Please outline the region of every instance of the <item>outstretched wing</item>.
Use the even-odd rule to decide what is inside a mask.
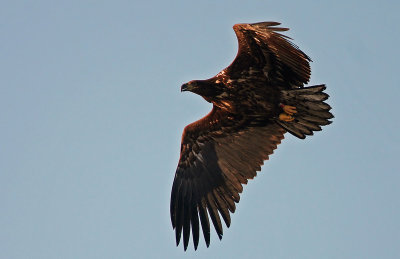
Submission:
[[[223,80],[228,81],[240,80],[239,82],[243,83],[255,81],[258,82],[264,80],[267,85],[277,87],[281,89],[289,89],[301,87],[309,81],[310,75],[310,67],[309,62],[312,60],[294,44],[288,40],[291,38],[279,33],[288,30],[287,28],[274,27],[281,24],[276,22],[260,22],[262,23],[244,24],[236,24],[233,27],[238,39],[239,49],[237,55],[232,64],[217,75]]]
[[[248,119],[244,117],[240,118],[214,106],[212,111],[202,119],[187,126],[183,132],[180,159],[176,172],[172,188],[170,209],[172,225],[176,232],[176,241],[178,246],[183,231],[184,248],[186,251],[191,231],[193,238],[194,248],[197,249],[199,238],[199,229],[201,224],[206,245],[209,246],[210,240],[210,231],[209,216],[219,237],[222,238],[223,231],[219,213],[229,228],[230,224],[230,213],[235,212],[235,203],[239,202],[239,194],[243,189],[242,184],[246,184],[248,179],[252,179],[261,168],[260,167],[281,141],[284,137],[285,130],[273,122],[260,126],[252,127]]]

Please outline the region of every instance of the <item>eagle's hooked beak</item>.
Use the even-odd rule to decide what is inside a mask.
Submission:
[[[186,83],[187,84],[183,84],[181,87],[181,92],[185,91],[189,91],[194,88],[190,86],[192,85],[190,85]]]
[[[187,84],[183,84],[181,87],[181,92],[186,91],[187,91]]]

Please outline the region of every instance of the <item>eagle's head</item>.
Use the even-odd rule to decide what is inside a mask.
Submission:
[[[181,86],[181,91],[189,91],[197,94],[205,98],[214,97],[220,94],[222,90],[219,84],[217,84],[209,80],[193,80],[186,83]]]
[[[199,85],[198,85],[196,80],[193,80],[189,82],[182,85],[181,88],[181,92],[188,91],[192,92],[196,92],[196,89],[200,88],[199,87]]]

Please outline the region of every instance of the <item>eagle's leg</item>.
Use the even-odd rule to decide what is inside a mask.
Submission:
[[[287,105],[280,104],[280,106],[284,112],[279,115],[279,119],[283,121],[289,122],[294,120],[294,117],[291,115],[295,115],[293,114],[297,113],[296,107]]]

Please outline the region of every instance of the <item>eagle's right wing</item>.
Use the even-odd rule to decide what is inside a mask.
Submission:
[[[285,130],[274,123],[256,127],[251,127],[245,118],[240,118],[214,106],[212,111],[202,119],[187,126],[183,132],[180,159],[176,172],[172,188],[170,209],[172,225],[176,232],[176,241],[178,246],[183,229],[183,236],[184,247],[186,251],[191,231],[193,238],[194,246],[197,250],[199,239],[199,225],[201,224],[206,245],[209,246],[210,238],[209,214],[220,240],[223,233],[221,222],[219,215],[220,214],[229,228],[230,222],[230,213],[235,212],[235,203],[239,202],[239,194],[243,190],[242,184],[246,184],[248,179],[252,179],[261,168],[260,167],[281,141],[284,137]]]

